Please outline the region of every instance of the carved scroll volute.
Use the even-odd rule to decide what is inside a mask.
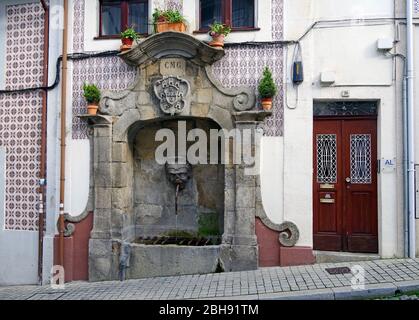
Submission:
[[[297,243],[300,237],[298,227],[293,223],[288,221],[281,224],[280,223],[279,230],[279,243],[285,247],[294,247]]]
[[[248,92],[244,91],[235,96],[233,100],[233,104],[234,108],[238,111],[247,111],[252,109],[255,105],[255,95],[249,90]]]

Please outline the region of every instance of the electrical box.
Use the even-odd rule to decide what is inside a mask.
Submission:
[[[379,50],[388,51],[393,49],[394,45],[394,40],[390,38],[380,38],[382,39],[378,39],[377,44],[377,49]]]
[[[320,80],[321,84],[326,85],[330,85],[336,82],[336,79],[335,72],[330,71],[326,71],[321,73]]]
[[[295,61],[293,65],[293,83],[296,84],[301,84],[304,80],[303,68],[303,64],[302,61]]]

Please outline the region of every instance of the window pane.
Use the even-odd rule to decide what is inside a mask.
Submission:
[[[128,20],[129,26],[133,26],[137,33],[144,33],[144,34],[148,33],[148,6],[146,2],[142,3],[130,3],[129,6],[129,15]]]
[[[254,6],[254,0],[232,0],[232,26],[237,28],[238,27],[254,27],[254,17],[255,13]]]
[[[201,18],[200,26],[202,30],[203,29],[208,28],[208,26],[216,21],[217,22],[222,22],[222,0],[201,0],[200,2]]]
[[[102,4],[102,10],[101,14],[102,22],[102,35],[118,35],[121,31],[121,2],[116,2],[108,3],[106,2]]]

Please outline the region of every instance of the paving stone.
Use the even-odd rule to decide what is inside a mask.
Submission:
[[[288,298],[301,299],[305,297],[317,298],[328,297],[329,292],[333,292],[333,298],[340,299],[352,299],[393,294],[397,289],[404,293],[411,291],[419,290],[419,259],[411,260],[383,260],[371,262],[366,262],[315,265],[307,267],[266,268],[254,271],[217,274],[142,279],[123,282],[118,281],[95,283],[78,282],[67,284],[65,290],[57,292],[49,287],[22,286],[18,287],[0,287],[0,300],[24,300],[28,299],[49,300],[65,300],[80,299],[85,300],[138,299],[186,299],[215,298],[219,299],[227,297],[243,298],[251,296],[252,300],[262,298],[277,299]],[[351,287],[352,274],[338,275],[329,275],[324,269],[328,267],[348,266],[359,265],[365,269],[365,290],[354,292]],[[315,296],[320,291],[320,296]]]

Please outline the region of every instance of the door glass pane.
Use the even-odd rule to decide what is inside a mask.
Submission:
[[[200,3],[201,16],[200,27],[202,29],[207,29],[209,25],[215,22],[217,22],[221,23],[223,18],[222,17],[222,0],[201,0]]]
[[[128,22],[130,27],[132,27],[139,33],[145,34],[148,33],[148,6],[146,2],[142,3],[130,3],[129,6],[129,13]]]
[[[371,167],[371,134],[356,134],[350,136],[351,154],[351,183],[356,184],[372,184]]]
[[[318,117],[327,116],[377,116],[377,103],[373,101],[314,101],[314,116]]]
[[[116,35],[120,34],[121,30],[121,2],[104,2],[101,7],[102,29],[102,35]]]
[[[232,0],[232,26],[236,28],[241,27],[254,27],[254,17],[255,13],[254,6],[254,0]]]
[[[317,152],[317,183],[337,183],[337,138],[336,134],[321,134],[317,136],[317,146],[316,144]]]

